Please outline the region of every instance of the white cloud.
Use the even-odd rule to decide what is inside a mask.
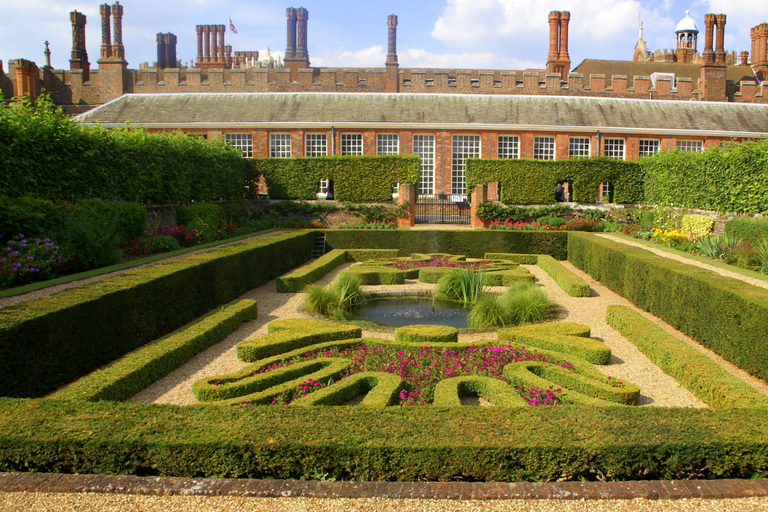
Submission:
[[[316,57],[311,56],[311,62],[313,66],[324,67],[383,67],[386,59],[386,54],[383,49],[383,45],[375,45],[361,50],[345,50],[339,49],[329,52],[327,51]]]
[[[725,29],[726,49],[731,50],[751,50],[751,42],[750,29],[763,22],[768,22],[768,3],[763,0],[744,0],[737,2],[722,0],[708,0],[708,12],[719,13],[725,13],[727,16]],[[702,34],[704,29],[701,27]]]
[[[462,69],[466,68],[495,69],[539,69],[544,67],[544,63],[507,57],[494,52],[435,53],[422,49],[408,49],[399,53],[399,62],[402,67],[417,68],[421,67],[440,68],[453,68]]]

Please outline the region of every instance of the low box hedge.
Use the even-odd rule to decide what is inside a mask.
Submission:
[[[577,276],[563,265],[550,256],[546,255],[539,255],[537,259],[537,265],[550,275],[555,281],[569,296],[578,297],[589,297],[591,292],[588,282]]]
[[[322,406],[340,406],[364,394],[363,398],[358,405],[362,407],[382,408],[395,405],[399,402],[399,395],[404,386],[400,377],[394,374],[381,372],[363,372],[351,376],[331,387],[326,387],[303,397],[294,400],[290,405],[303,407]]]
[[[123,274],[40,298],[0,309],[0,396],[31,397],[42,396],[172,331],[308,260],[311,253],[313,232],[297,231],[242,242],[128,271]]]
[[[419,343],[439,343],[458,342],[458,330],[454,327],[438,325],[410,325],[395,329],[394,337],[396,341]]]
[[[501,253],[486,253],[484,256],[485,259],[498,260],[510,261],[517,264],[523,264],[534,265],[538,264],[538,254],[523,254]]]
[[[607,309],[606,322],[615,328],[663,371],[674,378],[700,399],[711,407],[768,407],[768,397],[732,374],[728,372],[719,364],[681,340],[670,334],[653,322],[627,306],[610,305]]]
[[[355,265],[346,270],[347,272],[359,276],[363,285],[389,285],[404,284],[408,271],[402,271],[394,268],[369,265]]]
[[[301,291],[308,285],[320,279],[340,265],[346,262],[348,257],[345,250],[335,249],[321,256],[311,263],[303,265],[276,279],[276,291],[279,293],[296,293]]]
[[[384,260],[392,258],[397,258],[399,253],[399,249],[346,249],[347,257],[347,261],[362,262],[372,260]]]
[[[569,236],[569,261],[609,288],[642,309],[660,318],[742,369],[759,378],[768,379],[768,352],[765,348],[765,337],[768,330],[768,290],[720,275],[714,272],[659,256],[653,253],[586,233],[571,232]]]
[[[508,384],[495,378],[473,375],[446,379],[441,381],[436,385],[433,404],[437,407],[461,407],[461,398],[468,397],[477,397],[485,399],[496,407],[513,408],[524,408],[529,406],[524,398]]]
[[[425,254],[439,253],[464,255],[474,258],[481,258],[487,253],[513,253],[548,254],[559,260],[567,259],[567,232],[553,231],[446,230],[427,231],[419,230],[383,230],[369,231],[347,230],[326,230],[326,245],[333,249],[354,249],[365,248],[388,249],[399,249],[399,256],[408,256],[414,253]]]
[[[257,303],[250,299],[245,299],[224,307],[173,333],[148,344],[128,354],[108,365],[54,392],[49,398],[61,400],[78,400],[93,401],[104,400],[119,401],[127,399],[184,364],[198,353],[221,341],[244,322],[255,319],[257,315]]]
[[[605,344],[590,338],[590,329],[587,325],[568,322],[553,323],[501,328],[498,332],[498,339],[542,348],[575,355],[580,357],[593,364],[605,365],[610,363],[611,351]]]

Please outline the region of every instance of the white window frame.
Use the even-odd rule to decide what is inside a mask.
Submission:
[[[626,139],[620,138],[609,137],[603,139],[603,155],[609,158],[624,160],[626,157]]]
[[[376,149],[376,155],[395,155],[399,154],[399,134],[383,133],[377,134]]]
[[[590,157],[591,153],[591,137],[569,137],[569,158],[575,158]]]
[[[638,144],[638,156],[641,157],[648,156],[652,156],[660,150],[660,139],[639,139]]]
[[[304,152],[306,157],[322,157],[327,156],[327,133],[305,133],[305,141]]]
[[[556,150],[556,141],[554,136],[545,136],[534,136],[533,145],[533,159],[542,160],[555,160]]]
[[[270,145],[270,158],[290,158],[292,155],[291,133],[269,133]]]
[[[466,184],[465,167],[467,158],[481,158],[481,136],[477,134],[453,134],[451,141],[451,195],[466,195]]]
[[[676,144],[677,149],[681,151],[688,152],[703,152],[703,141],[699,140],[678,140]]]
[[[519,140],[519,136],[499,135],[497,139],[497,158],[514,159],[520,159],[519,146],[520,148]]]
[[[418,195],[434,195],[435,175],[435,134],[413,134],[413,153],[420,155],[420,169],[418,187]]]
[[[253,138],[251,133],[225,133],[224,137],[226,142],[233,147],[240,149],[243,157],[249,158],[253,158]]]
[[[362,133],[340,133],[340,155],[363,155],[363,142]]]

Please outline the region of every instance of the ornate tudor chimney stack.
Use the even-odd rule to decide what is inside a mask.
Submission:
[[[99,70],[99,102],[105,102],[114,99],[125,93],[127,80],[127,63],[125,59],[125,52],[122,39],[122,28],[123,6],[116,2],[111,6],[105,3],[100,6],[102,37],[102,41],[100,49]],[[110,46],[110,18],[112,18],[112,41]]]
[[[751,29],[751,63],[753,71],[760,81],[768,81],[768,23],[762,23]]]
[[[560,74],[562,80],[567,80],[570,69],[570,61],[568,49],[568,29],[570,18],[570,11],[551,11],[548,18],[550,27],[549,44],[549,53],[546,66],[547,73]]]
[[[388,51],[385,64],[386,70],[386,83],[385,88],[386,92],[399,92],[399,67],[396,44],[396,34],[398,22],[398,18],[395,14],[390,14],[387,19],[388,35]]]
[[[72,34],[73,43],[70,61],[70,70],[82,70],[83,74],[83,82],[89,82],[89,77],[90,65],[87,54],[85,36],[86,16],[82,13],[75,11],[70,12],[70,18],[72,26]]]
[[[290,69],[292,79],[296,79],[296,70],[310,67],[308,52],[307,34],[309,13],[305,8],[301,7],[296,9],[292,8],[287,8],[286,12],[287,24],[287,45],[284,60],[285,67]]]
[[[705,47],[702,55],[703,61],[701,68],[701,84],[700,89],[705,101],[726,101],[727,97],[726,80],[726,69],[724,43],[724,30],[726,19],[726,15],[707,13],[705,17]],[[716,45],[713,51],[713,41]],[[717,32],[715,37],[715,28]]]

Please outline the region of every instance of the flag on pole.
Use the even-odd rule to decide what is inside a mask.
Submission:
[[[230,17],[229,20],[229,27],[231,32],[235,34],[239,34],[238,33]]]

